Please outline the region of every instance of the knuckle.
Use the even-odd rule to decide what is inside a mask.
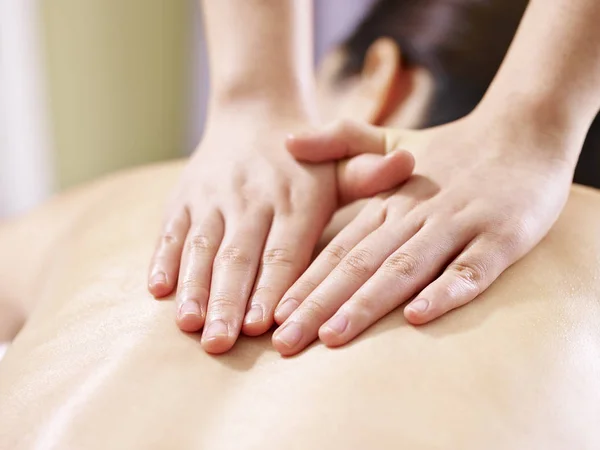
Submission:
[[[351,252],[346,256],[340,265],[340,270],[347,275],[361,279],[369,275],[373,272],[373,256],[371,252],[365,249],[359,249]]]
[[[292,253],[289,249],[283,248],[272,248],[264,251],[262,261],[263,266],[284,266],[282,267],[291,266],[294,264],[294,259]]]
[[[294,296],[305,297],[311,293],[317,287],[317,283],[311,281],[307,279],[300,278],[294,285],[290,290],[290,292],[294,292],[296,294],[290,294],[290,296]]]
[[[311,320],[320,321],[325,321],[329,316],[329,315],[320,298],[316,298],[314,299],[309,299],[302,304],[302,314],[307,317]]]
[[[420,261],[414,256],[405,252],[399,252],[389,257],[382,266],[385,271],[403,279],[415,277],[420,266]]]
[[[178,240],[178,239],[174,234],[170,233],[166,233],[161,236],[161,241],[163,245],[167,246],[175,244],[177,244]]]
[[[258,285],[254,290],[253,294],[253,298],[260,298],[263,296],[267,296],[271,294],[273,294],[274,290],[272,286],[268,285]]]
[[[503,244],[507,246],[512,249],[519,247],[522,243],[528,241],[531,234],[531,226],[529,220],[523,219],[519,221],[515,221],[507,230],[504,234],[503,240]]]
[[[200,280],[193,278],[188,278],[190,279],[185,279],[180,282],[178,288],[182,295],[186,297],[186,298],[198,300],[208,297],[208,288]]]
[[[196,234],[189,239],[188,246],[189,251],[196,253],[200,253],[211,252],[215,247],[214,243],[205,235],[200,234]]]
[[[479,287],[485,279],[486,274],[486,270],[483,264],[471,261],[472,262],[456,262],[450,265],[449,269],[454,275],[455,277],[463,283],[473,288],[479,289]]]
[[[337,266],[344,258],[348,253],[348,252],[343,246],[334,244],[330,244],[324,251],[323,255],[326,261],[333,266]]]
[[[251,264],[251,259],[246,252],[239,248],[233,246],[229,246],[222,250],[217,256],[215,260],[215,267],[219,267],[248,266]]]
[[[210,312],[214,314],[221,315],[224,313],[230,314],[229,313],[238,309],[239,305],[237,301],[233,300],[230,295],[222,294],[218,294],[210,299]]]

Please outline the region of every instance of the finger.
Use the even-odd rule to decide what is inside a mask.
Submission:
[[[203,349],[211,353],[221,353],[230,349],[239,335],[249,296],[255,281],[259,262],[272,219],[272,214],[263,211],[249,214],[237,220],[233,219],[226,222],[226,233],[214,262],[207,316],[202,338]]]
[[[365,154],[359,155],[341,163],[337,167],[338,192],[341,205],[347,204],[362,198],[367,198],[396,187],[410,177],[414,168],[414,158],[411,153],[404,151],[395,151],[384,156]]]
[[[168,295],[173,291],[177,281],[177,275],[179,270],[181,255],[186,237],[190,226],[190,222],[189,215],[186,208],[182,208],[166,222],[164,226],[153,256],[151,260],[149,271],[148,288],[151,294],[158,298]]]
[[[407,300],[438,274],[450,258],[457,254],[472,237],[474,233],[448,224],[430,225],[423,228],[411,239],[387,259],[372,278],[367,281],[338,311],[319,331],[319,337],[327,346],[336,346],[343,345]]]
[[[388,222],[373,232],[354,248],[348,254],[330,274],[306,299],[291,315],[282,326],[274,333],[273,344],[276,350],[287,356],[297,353],[303,349],[317,338],[320,326],[332,316],[375,272],[390,254],[417,232],[420,225],[414,222],[406,222],[400,228]]]
[[[202,328],[206,315],[213,261],[222,239],[224,226],[220,212],[214,211],[201,218],[200,216],[194,220],[194,224],[188,234],[183,251],[176,299],[177,311],[176,321],[181,330],[188,332],[196,332]]]
[[[449,311],[469,303],[489,287],[492,282],[510,265],[514,262],[505,245],[501,245],[499,241],[493,241],[489,238],[478,238],[467,248],[450,264],[439,278],[425,288],[404,310],[405,317],[411,324],[424,324],[437,318]]]
[[[302,302],[329,274],[342,260],[356,244],[382,224],[384,219],[379,202],[373,201],[363,209],[359,215],[354,219],[329,243],[308,268],[283,296],[274,313],[275,322],[280,326]]]
[[[275,220],[269,233],[263,254],[258,276],[249,304],[249,308],[244,320],[243,330],[245,334],[255,336],[266,332],[273,324],[273,317],[275,308],[285,292],[307,267],[321,230],[315,228],[313,223],[298,217],[290,217],[286,219]]]
[[[356,121],[342,120],[319,131],[296,135],[289,135],[286,141],[286,146],[289,152],[298,160],[309,162],[320,162],[343,159],[366,153],[384,154],[395,148],[396,136],[397,132],[391,129],[379,127]]]

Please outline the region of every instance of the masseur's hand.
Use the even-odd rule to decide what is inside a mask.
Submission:
[[[149,290],[157,297],[168,295],[177,286],[177,323],[182,330],[190,332],[199,331],[203,326],[202,344],[207,351],[217,353],[227,351],[233,345],[243,325],[245,334],[260,335],[272,326],[274,308],[284,293],[308,266],[315,244],[334,211],[342,204],[363,196],[371,196],[395,186],[409,176],[413,167],[413,157],[406,152],[393,158],[371,155],[354,159],[337,170],[334,163],[307,165],[298,162],[284,149],[286,131],[308,128],[308,119],[282,114],[278,117],[265,116],[260,109],[242,112],[237,108],[213,113],[202,143],[190,160],[168,209],[164,227],[150,267]]]
[[[288,148],[298,159],[313,162],[336,160],[364,152],[383,153],[396,148],[408,149],[414,154],[416,162],[415,175],[397,190],[377,197],[335,238],[284,296],[275,313],[275,321],[281,325],[272,338],[275,348],[284,355],[296,354],[319,337],[327,346],[338,346],[347,343],[388,313],[414,297],[404,310],[405,317],[411,324],[423,324],[469,302],[486,289],[503,271],[533,248],[549,230],[565,204],[572,178],[573,162],[558,156],[565,153],[558,147],[571,144],[550,133],[536,133],[519,125],[503,127],[474,115],[441,127],[423,131],[404,131],[366,126],[346,122],[315,133],[288,140]]]

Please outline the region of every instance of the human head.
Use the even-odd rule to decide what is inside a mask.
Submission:
[[[323,61],[319,75],[320,86],[325,100],[325,114],[355,116],[357,108],[363,116],[358,118],[374,123],[416,128],[434,126],[454,120],[468,114],[479,102],[497,71],[507,51],[527,4],[527,0],[379,0],[372,8],[360,24],[344,42]],[[340,105],[347,111],[341,111],[330,105]]]

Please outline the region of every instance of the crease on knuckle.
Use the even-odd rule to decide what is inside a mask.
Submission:
[[[273,293],[274,290],[272,286],[266,284],[264,285],[259,285],[255,288],[253,293],[252,295],[253,299],[256,298]]]
[[[334,244],[330,244],[324,251],[324,257],[327,262],[332,266],[336,266],[344,259],[348,252],[343,246]]]
[[[481,290],[482,283],[485,279],[486,269],[482,264],[474,262],[454,262],[449,268],[454,275],[459,281],[461,283],[478,294]]]
[[[189,278],[180,281],[178,289],[186,298],[195,299],[200,299],[201,297],[208,296],[208,288],[199,280],[195,278]]]
[[[400,252],[389,257],[381,267],[387,272],[403,280],[410,279],[415,277],[421,264],[418,258],[408,253]]]
[[[201,234],[195,234],[189,239],[188,246],[189,251],[195,253],[208,253],[214,250],[215,246],[213,242],[205,235]]]
[[[263,266],[277,266],[286,267],[293,266],[295,261],[293,257],[292,252],[285,248],[272,248],[264,251],[262,261]]]
[[[239,248],[230,246],[222,250],[217,256],[215,260],[215,267],[233,267],[237,266],[246,267],[250,266],[251,262],[251,258],[243,251]]]
[[[308,280],[309,279],[299,279],[292,287],[287,297],[293,297],[297,296],[302,298],[307,296],[315,290],[318,284]]]
[[[322,298],[316,298],[310,299],[304,302],[301,307],[301,315],[305,317],[311,321],[316,321],[320,323],[325,321],[329,316],[328,312],[322,303]]]
[[[365,249],[359,249],[351,251],[344,259],[340,265],[340,270],[345,274],[354,278],[361,279],[373,273],[374,267],[373,262],[373,256],[371,252]]]
[[[210,300],[209,309],[209,313],[218,317],[228,317],[233,316],[233,312],[237,310],[239,306],[238,302],[232,299],[230,295],[222,294],[217,294],[212,298]]]
[[[178,238],[174,233],[170,232],[164,232],[160,237],[160,244],[163,246],[171,246],[176,245],[180,242]]]

